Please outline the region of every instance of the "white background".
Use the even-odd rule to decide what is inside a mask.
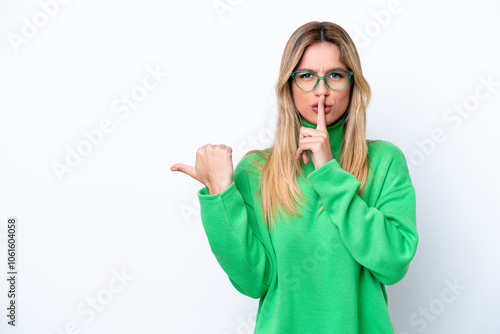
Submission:
[[[499,1],[442,1],[418,0],[336,1],[190,0],[186,1],[130,0],[52,2],[51,17],[41,7],[50,1],[0,0],[0,279],[0,333],[200,333],[217,334],[252,333],[258,302],[235,291],[211,252],[199,217],[199,202],[195,193],[204,185],[184,174],[170,171],[170,166],[179,162],[194,165],[196,149],[208,143],[232,146],[234,166],[249,149],[271,147],[276,111],[275,85],[284,46],[295,29],[308,21],[333,21],[345,28],[357,44],[365,76],[372,87],[373,99],[368,111],[368,138],[388,140],[401,147],[407,158],[417,195],[419,246],[407,276],[399,283],[387,287],[390,313],[397,333],[500,333],[500,289],[498,194],[500,77]],[[18,217],[17,327],[7,326],[7,217]],[[69,152],[79,147],[86,155],[58,179],[54,164],[65,165]],[[105,119],[114,127],[92,145],[83,132],[95,133]],[[145,93],[133,108],[125,107],[122,96]],[[147,71],[162,72],[153,89]],[[121,281],[115,280],[120,271],[128,277]],[[150,90],[141,87],[146,77]]]

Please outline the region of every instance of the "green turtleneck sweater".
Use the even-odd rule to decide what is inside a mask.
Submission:
[[[246,156],[236,165],[232,184],[222,192],[210,195],[207,186],[198,191],[202,222],[212,251],[233,286],[244,295],[260,299],[254,334],[356,334],[383,334],[394,333],[387,305],[388,301],[385,286],[397,283],[404,277],[415,254],[418,242],[416,226],[416,200],[405,157],[398,147],[386,141],[367,141],[370,170],[365,189],[361,197],[356,193],[361,184],[353,175],[342,169],[336,159],[342,142],[344,116],[327,127],[333,159],[315,170],[312,159],[304,167],[306,181],[298,177],[299,185],[310,204],[303,209],[299,218],[279,222],[270,234],[264,224],[260,196],[256,197],[260,175],[249,158],[264,163],[264,158],[255,153]],[[317,128],[303,119],[302,126]]]

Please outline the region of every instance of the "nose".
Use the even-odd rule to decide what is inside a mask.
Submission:
[[[315,94],[319,96],[324,95],[329,95],[330,91],[329,87],[326,84],[325,78],[321,80],[319,80],[318,84],[315,88]]]

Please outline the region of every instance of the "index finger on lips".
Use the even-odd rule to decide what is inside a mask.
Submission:
[[[324,108],[324,102],[325,98],[324,95],[321,95],[318,102],[318,108],[317,121],[317,125],[316,129],[319,130],[326,131],[326,124]]]

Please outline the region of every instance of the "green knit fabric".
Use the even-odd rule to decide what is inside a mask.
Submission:
[[[254,333],[263,334],[356,334],[395,333],[389,314],[385,286],[397,283],[404,277],[416,252],[418,241],[416,226],[416,198],[404,154],[396,145],[386,141],[367,141],[370,170],[365,190],[361,197],[356,194],[361,184],[353,175],[341,168],[337,160],[343,136],[344,116],[327,127],[334,158],[316,170],[311,159],[304,169],[306,179],[298,178],[299,184],[309,203],[301,211],[300,217],[279,219],[272,232],[268,232],[263,220],[260,196],[256,197],[260,178],[259,172],[252,164],[250,158],[264,164],[264,159],[255,153],[245,156],[236,166],[232,184],[221,193],[210,195],[207,186],[198,191],[202,222],[211,250],[233,286],[241,293],[252,298],[260,298]],[[302,120],[302,126],[316,128],[316,126]]]

